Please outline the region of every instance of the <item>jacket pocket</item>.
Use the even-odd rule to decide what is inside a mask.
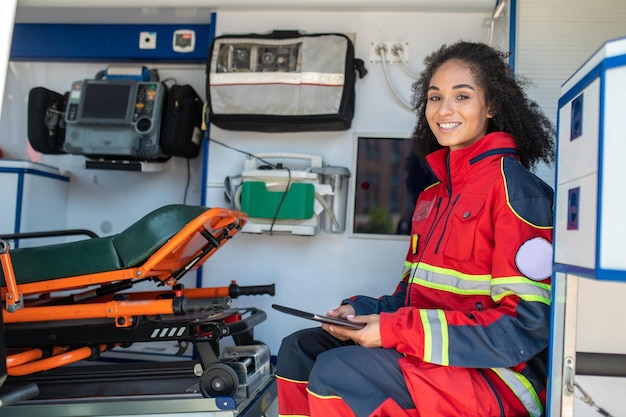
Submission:
[[[486,195],[466,193],[460,196],[452,211],[447,229],[448,234],[444,250],[444,255],[455,260],[467,262],[473,259],[477,237],[476,233],[478,228],[479,220],[484,209],[486,199]]]

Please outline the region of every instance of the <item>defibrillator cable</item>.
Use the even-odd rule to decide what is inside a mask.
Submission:
[[[250,158],[253,158],[275,169],[283,169],[287,171],[288,177],[285,189],[281,196],[276,209],[270,225],[269,232],[270,236],[273,235],[273,229],[276,222],[278,218],[279,213],[290,187],[292,179],[291,174],[291,168],[285,167],[281,164],[275,164],[271,163],[264,159],[246,151],[233,147],[215,139],[208,137],[208,140],[229,149],[243,154]]]

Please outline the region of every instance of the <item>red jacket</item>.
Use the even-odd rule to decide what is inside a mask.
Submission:
[[[450,152],[447,147],[427,156],[432,171],[439,181],[420,194],[413,216],[411,239],[401,281],[393,295],[374,299],[361,295],[345,301],[353,305],[358,314],[381,313],[380,325],[383,347],[396,349],[406,355],[401,364],[411,391],[411,369],[425,362],[436,365],[483,369],[486,377],[498,387],[507,387],[511,390],[500,394],[505,397],[513,393],[523,402],[531,415],[541,415],[544,403],[548,353],[551,283],[550,271],[543,276],[530,278],[520,271],[520,249],[526,241],[542,240],[550,253],[537,257],[550,269],[553,215],[553,189],[520,165],[515,143],[509,135],[502,133],[491,133],[467,148]],[[414,398],[419,398],[419,392],[413,392]]]

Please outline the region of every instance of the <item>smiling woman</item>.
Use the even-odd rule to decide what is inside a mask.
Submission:
[[[411,220],[410,241],[400,281],[392,294],[376,298],[364,295],[348,297],[326,315],[365,324],[361,331],[322,323],[322,327],[302,330],[283,339],[276,367],[279,415],[342,416],[404,416],[442,415],[469,416],[483,415],[517,417],[544,414],[551,294],[552,224],[553,190],[527,169],[541,159],[549,161],[553,156],[552,125],[531,101],[527,100],[500,52],[483,43],[459,42],[436,51],[425,59],[425,69],[415,85],[413,102],[419,115],[413,137],[418,156],[424,159],[437,182],[420,192]],[[466,400],[480,397],[480,402]]]

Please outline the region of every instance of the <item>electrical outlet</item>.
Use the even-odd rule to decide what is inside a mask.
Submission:
[[[409,43],[405,42],[383,41],[385,42],[372,42],[370,46],[370,63],[380,63],[384,57],[387,64],[401,63],[402,60],[399,54],[401,53],[405,61],[409,62],[409,56],[408,49]]]
[[[143,31],[145,32],[140,32],[139,37],[139,49],[156,49],[157,36],[157,32],[151,32]]]

